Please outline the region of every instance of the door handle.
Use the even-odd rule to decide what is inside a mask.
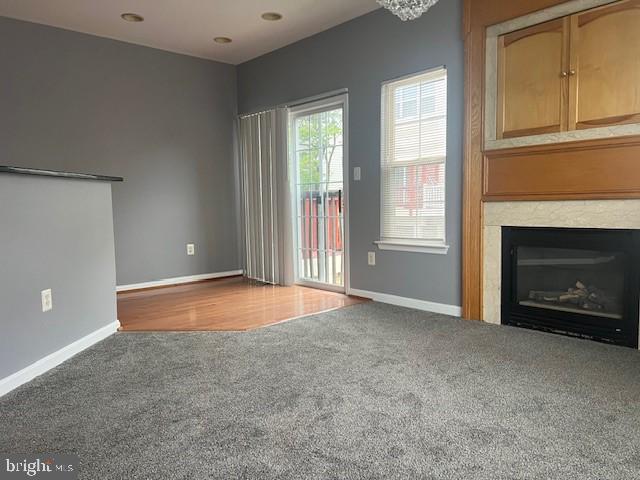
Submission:
[[[342,190],[338,190],[338,211],[340,215],[342,212]]]

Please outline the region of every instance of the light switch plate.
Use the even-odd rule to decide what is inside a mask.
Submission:
[[[45,312],[52,310],[52,290],[50,289],[46,289],[41,292],[41,297],[42,311]]]
[[[187,245],[187,255],[191,256],[195,255],[195,245],[192,243],[188,244]]]
[[[376,262],[375,252],[370,252],[372,251],[368,252],[368,265],[373,266],[375,266]]]
[[[353,176],[354,181],[360,181],[361,179],[361,167],[354,167]]]

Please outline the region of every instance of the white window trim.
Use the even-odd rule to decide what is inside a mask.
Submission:
[[[397,251],[444,255],[448,254],[449,246],[446,242],[447,209],[446,188],[447,155],[445,155],[443,165],[444,165],[445,175],[443,190],[445,197],[445,208],[444,223],[445,231],[443,241],[434,241],[411,239],[383,239],[374,242],[379,250]],[[386,85],[405,80],[409,81],[416,76],[443,70],[447,73],[447,84],[448,82],[448,74],[446,65],[442,65],[437,67],[414,73],[401,77],[385,81],[381,85],[381,101],[384,102],[383,90]],[[382,239],[383,211],[382,207],[383,195],[384,195],[382,178],[381,176],[380,187],[380,235]],[[385,116],[381,114],[380,120],[381,124],[380,132],[381,138],[384,133],[384,124]],[[379,166],[382,175],[382,164],[384,152],[381,147],[380,154],[381,156]],[[448,120],[448,108],[445,107],[446,114]],[[448,105],[448,93],[447,95],[447,107]]]
[[[411,252],[446,255],[449,249],[449,245],[442,243],[434,243],[406,240],[401,240],[396,241],[388,240],[382,240],[374,242],[380,250],[387,250],[407,252]]]

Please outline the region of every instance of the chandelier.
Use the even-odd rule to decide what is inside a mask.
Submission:
[[[417,19],[439,0],[377,0],[378,3],[389,10],[403,21],[412,20]]]

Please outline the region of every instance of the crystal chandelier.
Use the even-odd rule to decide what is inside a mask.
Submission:
[[[439,0],[377,0],[378,3],[389,10],[403,21],[412,20],[417,19]]]

